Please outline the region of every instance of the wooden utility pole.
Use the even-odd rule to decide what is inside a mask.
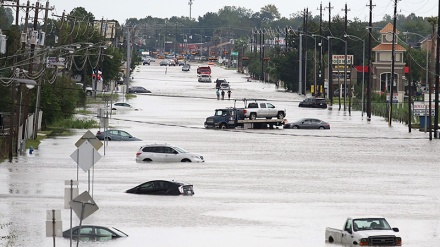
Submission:
[[[409,133],[411,133],[412,113],[411,101],[412,97],[412,80],[411,76],[412,64],[412,54],[411,56],[412,47],[410,44],[409,46],[408,55],[409,53],[408,59],[409,57],[408,64],[409,69],[408,78],[408,83],[409,89],[408,87],[409,92],[408,101],[408,129]]]
[[[345,38],[345,49],[344,76],[344,90],[342,91],[344,95],[344,112],[346,109],[346,103],[347,91],[350,98],[351,90],[351,78],[350,81],[350,88],[347,87],[347,70],[348,62],[347,55],[348,57],[347,51],[348,47],[347,46],[347,37],[349,37],[345,35],[344,40]],[[347,34],[348,16],[348,11],[347,4],[345,4],[345,10],[344,8],[345,14],[345,19],[344,30],[345,34]],[[350,111],[351,109],[349,104],[349,106],[349,114],[351,113]]]
[[[368,74],[367,95],[367,121],[371,121],[372,104],[371,100],[372,84],[373,80],[372,75],[372,61],[371,57],[372,49],[372,11],[374,6],[376,6],[372,4],[372,0],[370,0],[370,5],[366,5],[370,7],[369,16],[369,20],[368,33],[369,31],[368,40],[368,64],[369,62],[368,69]]]
[[[437,27],[437,31],[436,35],[437,39],[436,38],[437,43],[436,48],[436,66],[435,87],[435,96],[434,127],[434,136],[435,138],[439,138],[438,128],[439,120],[438,121],[439,115],[439,106],[438,108],[439,100],[439,82],[440,64],[439,66],[440,61],[439,57],[440,53],[440,46],[439,48],[440,42],[440,36],[439,38],[440,30],[440,3],[438,7]]]
[[[392,31],[393,36],[392,41],[392,55],[391,60],[392,58],[391,73],[390,91],[389,104],[389,110],[388,123],[390,127],[392,126],[393,108],[393,96],[394,92],[395,68],[395,53],[396,33],[397,11],[397,1],[399,0],[395,0],[394,9],[393,28],[393,33]]]
[[[333,98],[333,74],[331,60],[332,62],[332,49],[331,51],[332,43],[331,38],[328,38],[328,54],[330,63],[328,67],[328,94],[329,102],[330,106],[332,106]],[[331,11],[333,7],[331,6],[331,2],[329,2],[328,10],[329,12],[329,16],[328,27],[330,33],[331,31]]]
[[[324,87],[323,75],[322,71],[323,65],[322,46],[323,39],[322,38],[322,24],[323,22],[322,17],[323,13],[321,12],[323,11],[322,2],[320,5],[319,11],[320,9],[320,23],[319,34],[320,38],[319,45],[320,43],[319,60],[319,65],[318,74],[319,76],[317,86],[318,84],[318,91],[315,87],[315,92],[317,92],[318,96],[321,96],[322,92],[322,90]]]

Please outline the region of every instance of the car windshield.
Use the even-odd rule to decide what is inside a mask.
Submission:
[[[113,227],[112,230],[117,233],[119,234],[117,235],[124,236],[129,236],[127,234],[123,232],[118,229]]]
[[[174,149],[180,153],[187,153],[189,152],[181,148],[177,147],[173,147]]]
[[[391,230],[391,228],[387,221],[383,218],[367,218],[363,219],[357,219],[353,220],[353,228],[355,231],[372,230]]]

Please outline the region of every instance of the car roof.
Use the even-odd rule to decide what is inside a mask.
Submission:
[[[168,180],[150,180],[152,181],[148,181],[140,184],[139,185],[151,182],[167,182],[177,184],[190,185],[190,184],[178,181],[170,180],[172,181]]]
[[[176,147],[176,146],[164,143],[155,143],[153,144],[147,144],[142,146],[141,148],[145,147],[158,146],[163,146],[172,147]]]

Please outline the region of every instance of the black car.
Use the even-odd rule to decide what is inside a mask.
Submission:
[[[193,189],[193,185],[183,183],[174,181],[155,180],[153,181],[146,182],[137,186],[126,191],[126,193],[140,194],[163,195],[193,195],[194,193]]]
[[[134,87],[130,87],[128,91],[128,93],[151,93],[151,91],[144,88],[145,87],[136,86],[132,86]]]
[[[340,89],[338,89],[334,90],[334,92],[333,96],[335,97],[339,97],[341,94],[341,97],[344,97],[344,92],[346,97],[347,95],[348,97],[348,90],[344,90],[344,88],[342,88],[342,93],[340,93]]]
[[[320,108],[327,108],[327,103],[325,98],[306,98],[301,102],[299,103],[299,107]]]
[[[94,240],[92,241],[108,240],[123,237],[128,237],[128,235],[120,230],[113,227],[108,227],[93,225],[82,225],[80,231],[78,226],[72,228],[72,236],[73,240],[78,238],[78,229],[80,234],[80,240]],[[63,232],[63,237],[66,238],[70,238],[71,233],[70,229],[67,230]]]

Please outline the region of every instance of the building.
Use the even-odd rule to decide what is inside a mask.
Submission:
[[[372,49],[375,58],[372,64],[372,92],[391,92],[391,71],[392,59],[393,25],[389,22],[380,32],[380,39],[381,43]],[[394,95],[393,94],[393,99],[397,99],[398,102],[403,102],[404,91],[405,87],[405,70],[404,53],[406,49],[397,43],[399,31],[396,30],[394,41],[395,51],[394,74],[394,82],[392,83]]]

